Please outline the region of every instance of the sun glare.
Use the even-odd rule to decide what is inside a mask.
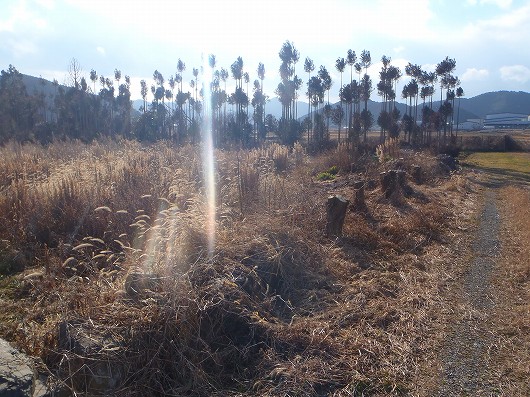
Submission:
[[[215,227],[216,211],[214,155],[212,129],[211,89],[212,74],[211,69],[208,63],[208,56],[203,54],[202,81],[202,86],[204,95],[203,108],[203,116],[201,128],[202,142],[202,157],[203,169],[206,198],[206,216],[205,229],[207,234],[208,244],[208,259],[212,258],[215,246]]]

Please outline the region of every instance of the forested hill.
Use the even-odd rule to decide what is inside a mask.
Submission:
[[[530,93],[521,91],[517,92],[511,91],[499,91],[495,92],[488,92],[468,99],[464,98],[461,99],[461,107],[472,113],[476,114],[479,118],[483,118],[488,114],[502,113],[509,112],[530,115]]]
[[[57,82],[57,86],[52,82],[43,78],[22,74],[22,80],[26,88],[27,93],[31,95],[36,95],[43,92],[46,96],[54,96],[55,92],[59,85]]]

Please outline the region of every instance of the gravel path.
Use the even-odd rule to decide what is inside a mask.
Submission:
[[[499,216],[496,200],[496,193],[492,187],[487,187],[485,191],[485,205],[480,217],[478,226],[473,245],[473,257],[463,282],[463,293],[462,301],[464,315],[462,320],[454,326],[453,331],[446,342],[445,349],[442,355],[443,379],[437,396],[475,396],[486,397],[499,396],[500,392],[496,388],[487,364],[490,360],[490,349],[495,343],[487,322],[488,313],[494,304],[489,280],[495,265],[495,261],[500,249],[499,236]]]

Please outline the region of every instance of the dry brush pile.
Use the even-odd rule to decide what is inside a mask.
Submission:
[[[438,302],[439,281],[431,256],[432,249],[450,242],[454,207],[464,199],[466,187],[462,179],[450,174],[431,156],[414,153],[380,164],[375,157],[352,158],[345,146],[310,159],[299,145],[291,149],[277,145],[249,151],[217,151],[216,158],[217,226],[215,250],[211,258],[207,253],[206,208],[200,153],[196,147],[175,148],[165,142],[146,147],[136,143],[108,141],[84,146],[77,142],[54,144],[48,147],[16,146],[2,148],[0,212],[0,268],[5,276],[1,281],[0,334],[42,359],[61,387],[94,393],[112,390],[115,395],[220,395],[307,396],[405,395],[417,387],[415,378],[423,355],[429,348],[429,325]],[[348,212],[342,237],[329,238],[324,235],[326,197],[339,193],[349,198],[353,193],[352,182],[360,178],[366,183],[366,211]],[[410,183],[398,195],[387,198],[380,192],[379,172],[397,168],[409,172],[416,163],[422,165],[422,185]],[[335,165],[339,174],[333,181],[319,182],[314,175]]]

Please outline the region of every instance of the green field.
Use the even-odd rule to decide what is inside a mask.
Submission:
[[[530,153],[497,152],[486,152],[482,153],[473,153],[465,159],[465,163],[476,167],[512,171],[514,172],[530,174]]]
[[[478,153],[473,153],[462,160],[462,165],[470,166],[496,175],[504,180],[507,176],[513,181],[526,183],[530,183],[530,153],[524,152],[476,152]]]

